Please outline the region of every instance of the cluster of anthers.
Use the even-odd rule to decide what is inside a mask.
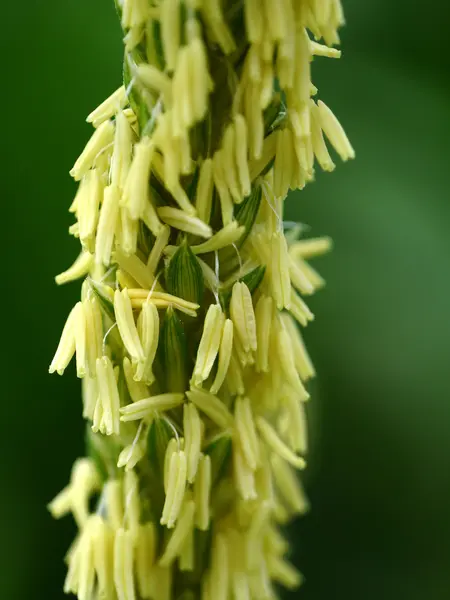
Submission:
[[[75,354],[77,375],[82,379],[83,415],[87,422],[88,457],[76,460],[69,485],[49,504],[55,518],[72,512],[80,531],[67,555],[68,571],[64,589],[82,600],[194,600],[273,600],[278,583],[293,589],[303,577],[286,558],[288,546],[281,529],[290,518],[307,510],[307,502],[295,469],[304,469],[308,438],[305,420],[306,383],[315,373],[298,328],[314,319],[303,298],[323,286],[323,279],[306,261],[330,249],[329,238],[297,239],[303,230],[283,223],[283,202],[289,190],[301,189],[314,178],[315,160],[327,172],[334,168],[323,135],[343,160],[353,158],[353,149],[335,116],[323,102],[314,100],[317,92],[309,77],[313,56],[339,57],[337,28],[344,23],[340,0],[116,0],[125,36],[124,84],[87,118],[96,130],[70,173],[80,186],[70,209],[76,219],[69,232],[81,241],[81,254],[70,268],[56,278],[59,284],[83,278],[81,297],[67,319],[50,371],[62,374]]]

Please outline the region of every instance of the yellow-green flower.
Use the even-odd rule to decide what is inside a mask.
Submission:
[[[69,231],[81,241],[81,254],[70,268],[56,278],[59,285],[82,277],[81,297],[67,319],[50,371],[62,374],[75,354],[77,375],[82,379],[83,415],[87,422],[87,457],[76,460],[69,485],[49,505],[56,519],[71,511],[80,530],[67,555],[68,571],[64,589],[82,600],[191,600],[270,600],[277,597],[275,583],[294,589],[303,576],[286,560],[288,546],[280,527],[309,506],[295,470],[305,468],[308,443],[304,403],[310,398],[305,385],[316,374],[299,331],[314,318],[303,298],[313,293],[325,283],[307,261],[331,248],[329,238],[298,240],[300,226],[285,232],[283,206],[288,190],[301,189],[314,178],[315,161],[327,172],[334,169],[323,134],[344,161],[355,154],[338,120],[322,101],[315,102],[317,90],[311,82],[310,69],[313,56],[337,57],[338,29],[344,22],[340,0],[116,0],[125,41],[124,84],[87,118],[96,130],[70,172],[80,186],[70,209],[77,220]],[[92,511],[92,495],[98,498]]]

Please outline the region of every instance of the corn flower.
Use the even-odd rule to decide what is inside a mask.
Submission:
[[[69,315],[49,371],[62,374],[75,355],[77,376],[82,379],[83,416],[87,421],[87,457],[76,460],[70,482],[48,507],[56,518],[72,513],[80,530],[66,557],[68,569],[64,590],[83,600],[189,600],[269,600],[277,598],[276,584],[295,589],[303,577],[287,559],[288,545],[280,529],[288,520],[307,511],[308,503],[296,471],[305,468],[308,445],[305,404],[309,398],[307,383],[316,374],[300,332],[314,317],[304,299],[325,284],[308,261],[330,249],[329,238],[299,239],[301,226],[285,232],[282,207],[289,190],[301,189],[314,179],[316,162],[327,172],[335,168],[325,138],[344,162],[355,155],[346,134],[310,80],[313,56],[336,58],[343,16],[340,0],[116,0],[125,46],[123,85],[87,117],[95,131],[70,172],[80,186],[70,209],[76,220],[69,231],[81,241],[81,252],[72,266],[56,278],[59,284],[83,278],[80,299]]]

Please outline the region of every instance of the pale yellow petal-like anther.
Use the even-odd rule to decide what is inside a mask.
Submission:
[[[66,367],[67,367],[75,353],[76,346],[75,339],[75,329],[77,318],[77,307],[75,306],[70,312],[63,329],[58,347],[49,368],[49,373],[57,372],[59,375],[63,374]]]
[[[94,413],[98,397],[98,387],[96,379],[96,372],[95,370],[92,376],[83,378],[82,383],[82,390],[83,412],[82,414],[83,418],[92,421],[94,417]]]
[[[332,171],[335,169],[335,165],[329,153],[323,137],[319,109],[312,99],[310,103],[311,119],[311,140],[314,154],[321,167],[325,171]]]
[[[172,600],[173,573],[173,569],[168,567],[160,567],[159,565],[155,565],[151,570],[150,574],[151,576],[151,590],[152,588],[151,598],[158,598],[158,600]]]
[[[179,149],[173,139],[171,133],[167,127],[160,127],[155,131],[154,138],[156,144],[156,138],[159,134],[159,143],[164,153],[164,167],[163,169],[161,158],[159,154],[155,154],[153,167],[160,181],[163,182],[167,190],[169,190],[181,210],[190,215],[195,216],[197,212],[191,203],[186,192],[179,182],[179,178],[181,167],[178,160]],[[159,120],[159,124],[167,122],[163,120],[164,114]]]
[[[126,208],[120,208],[119,215],[118,226],[116,232],[116,247],[119,247],[125,255],[132,255],[136,253],[139,230],[139,221],[131,219],[129,212]]]
[[[270,266],[270,250],[267,244],[267,238],[281,229],[282,225],[282,221],[284,197],[275,194],[274,177],[275,167],[267,174],[261,184],[261,188],[264,200],[260,212],[260,218],[265,224],[265,232],[258,235],[259,239],[264,238],[262,244],[256,240],[262,263]],[[257,238],[254,235],[253,239]]]
[[[207,158],[202,164],[200,168],[199,178],[197,186],[196,201],[196,209],[200,220],[207,224],[209,223],[210,219],[214,186],[213,177],[213,163],[211,158]]]
[[[163,298],[157,298],[152,295],[146,299],[137,296],[132,299],[132,305],[133,309],[141,309],[144,303],[147,302],[152,304],[158,308],[166,308],[171,307],[176,309],[190,316],[195,318],[197,315],[196,311],[198,307],[197,304],[195,309],[187,308],[184,302],[180,298],[181,302],[173,301],[171,299]]]
[[[242,499],[246,501],[256,499],[257,497],[255,485],[255,479],[253,470],[249,467],[247,461],[246,461],[238,444],[234,443],[233,446],[233,467],[235,484]]]
[[[304,259],[308,259],[323,255],[332,249],[332,239],[328,237],[323,237],[319,238],[313,238],[297,241],[292,244],[289,249],[290,255],[295,259],[301,258]]]
[[[258,497],[267,507],[273,506],[275,495],[272,473],[267,450],[261,447],[261,458],[260,465],[255,473],[255,483]]]
[[[119,412],[120,404],[120,399],[115,376],[112,364],[110,360],[107,356],[103,356],[101,359],[97,359],[97,376],[99,387],[99,402],[102,408],[102,420],[106,435],[119,434],[120,426],[120,416]],[[99,430],[102,424],[94,422],[92,427],[94,431]]]
[[[236,429],[241,450],[246,461],[249,467],[254,471],[260,463],[260,453],[259,442],[256,431],[255,424],[250,401],[247,397],[237,397],[235,405],[235,419]]]
[[[221,159],[223,160],[222,171],[227,186],[235,203],[240,203],[244,199],[240,189],[240,185],[238,179],[237,164],[235,160],[237,142],[234,123],[230,123],[226,129],[223,136],[222,143]]]
[[[124,108],[127,102],[127,97],[125,87],[121,86],[93,111],[87,117],[86,121],[91,124],[96,128],[105,121],[113,117],[119,110]]]
[[[97,579],[100,596],[106,600],[112,600],[114,597],[114,582],[111,576],[113,572],[114,546],[114,533],[111,527],[101,518],[97,517],[95,524],[93,561]]]
[[[219,150],[214,154],[213,161],[213,171],[214,183],[217,189],[220,201],[222,219],[224,226],[231,224],[233,217],[234,206],[233,202],[224,173],[225,163],[223,156],[223,150]]]
[[[285,327],[289,335],[295,366],[300,376],[301,380],[305,382],[315,376],[316,372],[303,340],[299,329],[290,315],[286,313],[280,314],[284,327]]]
[[[140,362],[144,361],[144,352],[139,337],[134,319],[132,307],[127,288],[121,291],[116,290],[114,294],[114,309],[118,328],[125,347],[132,359],[136,362]]]
[[[107,520],[112,529],[116,530],[123,526],[124,514],[124,503],[122,482],[116,479],[110,479],[104,484],[103,493],[106,509]]]
[[[276,197],[284,198],[287,194],[292,182],[294,170],[293,159],[294,148],[291,137],[291,132],[289,128],[278,131],[277,148],[274,169],[274,193]]]
[[[96,402],[94,410],[92,417],[92,423],[91,427],[93,432],[95,433],[99,432],[105,435],[109,435],[113,432],[108,433],[107,417],[104,417],[103,402],[102,398],[100,397],[98,392]],[[98,382],[97,383],[97,389],[99,389]]]
[[[297,104],[306,103],[309,101],[311,76],[310,63],[311,56],[309,36],[303,27],[296,32],[295,40],[296,44],[295,55],[295,63],[294,86],[293,93]],[[309,131],[307,127],[305,133]]]
[[[331,14],[331,10],[332,0],[314,0],[311,3],[311,11],[317,24],[320,28],[327,27],[329,24]]]
[[[156,236],[154,245],[153,245],[148,258],[147,263],[147,268],[152,274],[156,274],[158,265],[162,257],[164,250],[168,243],[170,235],[170,228],[168,225],[164,225]]]
[[[165,206],[167,207],[162,207],[157,210],[158,215],[164,223],[179,230],[208,239],[212,237],[212,228],[198,218],[188,214],[182,210],[175,208]]]
[[[245,388],[243,376],[241,367],[238,359],[234,353],[232,353],[229,365],[227,376],[225,381],[229,391],[233,395],[243,395],[245,392]]]
[[[252,155],[249,161],[249,166],[250,180],[253,181],[259,176],[275,156],[276,150],[277,132],[273,132],[264,139],[260,155],[258,156]]]
[[[78,182],[95,164],[98,155],[113,142],[115,128],[113,122],[109,120],[103,123],[96,129],[71,171],[70,170],[70,175]]]
[[[161,27],[161,38],[165,61],[168,71],[173,71],[176,66],[178,53],[180,48],[180,12],[181,8],[180,4],[180,0],[165,0],[161,5],[161,13],[160,17]]]
[[[207,241],[192,247],[191,248],[194,254],[202,254],[215,251],[236,243],[241,238],[246,228],[238,225],[237,221],[233,221],[220,230]]]
[[[286,553],[289,549],[289,543],[275,525],[271,523],[266,528],[264,532],[263,542],[264,548],[265,553],[272,553],[276,555],[281,555]]]
[[[155,66],[142,63],[136,67],[136,78],[140,81],[147,87],[163,95],[166,102],[171,102],[172,94],[172,83],[170,77]]]
[[[135,600],[136,596],[135,591],[133,568],[134,562],[134,534],[121,528],[115,532],[114,553],[114,581],[117,595],[119,600]]]
[[[310,321],[314,320],[314,316],[305,303],[293,289],[291,293],[290,303],[287,308],[292,315],[302,326],[306,326]]]
[[[126,472],[133,469],[140,460],[144,457],[146,450],[145,445],[138,441],[126,446],[125,446],[119,455],[117,463],[117,467],[120,468],[124,467]]]
[[[258,372],[263,372],[267,373],[269,370],[269,361],[270,339],[272,322],[273,308],[273,299],[269,296],[261,295],[255,307],[256,332],[257,338],[256,363],[256,368]]]
[[[251,571],[251,572],[248,576],[250,593],[252,597],[270,598],[274,596],[274,588],[268,572],[265,560],[261,559],[258,563],[258,568]]]
[[[137,535],[138,531],[141,513],[141,507],[139,489],[139,480],[136,474],[132,469],[125,472],[123,485],[124,495],[125,519],[126,527],[135,535]]]
[[[185,444],[184,450],[185,450],[187,462],[187,479],[189,483],[193,482],[196,476],[200,455],[202,440],[202,423],[199,414],[195,405],[191,403],[184,404],[183,421]]]
[[[241,194],[243,198],[249,195],[251,191],[251,185],[249,169],[248,156],[247,124],[243,115],[238,114],[234,116],[235,139],[235,158],[241,191]]]
[[[185,540],[179,553],[178,564],[180,571],[185,572],[193,572],[195,568],[195,547],[194,528],[191,528],[187,535]]]
[[[195,167],[195,163],[192,159],[190,137],[189,139],[188,131],[184,131],[182,135],[178,139],[174,139],[174,145],[179,156],[180,168],[180,175],[190,175],[193,171]],[[192,210],[191,214],[195,214],[195,209],[190,208]]]
[[[304,454],[308,451],[308,432],[305,408],[305,400],[304,393],[300,394],[296,391],[289,389],[284,393],[284,402],[286,409],[285,418],[286,416],[286,438],[292,450],[297,453]]]
[[[184,544],[188,536],[192,531],[194,524],[195,504],[191,499],[190,501],[185,502],[175,527],[162,556],[159,561],[159,565],[163,567],[168,567],[174,562],[177,556],[181,553]]]
[[[86,375],[87,357],[86,334],[86,317],[83,302],[78,302],[75,306],[74,330],[76,353],[76,369],[78,378],[82,378]]]
[[[250,365],[253,365],[255,361],[254,356],[252,351],[247,351],[245,350],[240,338],[237,334],[233,341],[233,350],[235,355],[239,361],[243,369],[244,369]]]
[[[187,128],[190,128],[194,120],[192,105],[192,98],[190,80],[190,73],[191,67],[189,59],[189,50],[188,46],[184,46],[179,51],[177,59],[177,67],[172,82],[172,95],[173,99],[172,116],[172,132],[175,139],[179,139],[185,136]]]
[[[174,437],[172,437],[167,445],[164,457],[163,483],[164,487],[164,491],[167,496],[168,486],[169,488],[169,482],[174,475],[172,468],[171,469],[173,455],[183,448],[183,444],[181,440],[178,440]]]
[[[288,261],[289,267],[289,274],[292,284],[301,294],[306,295],[310,295],[315,292],[315,288],[304,272],[299,266],[297,262],[289,255]]]
[[[160,306],[157,301],[165,302],[167,306],[171,304],[176,308],[180,310],[182,309],[186,309],[186,311],[195,311],[201,307],[197,304],[176,296],[164,292],[145,289],[132,288],[128,290],[130,300],[131,298],[134,304],[134,301],[142,300],[141,307],[143,306],[145,302],[155,302],[155,306]]]
[[[156,235],[162,226],[157,216],[150,197],[149,196],[149,180],[152,161],[154,154],[154,147],[148,138],[144,138],[134,146],[134,155],[131,164],[129,167],[124,185],[122,203],[128,210],[132,219],[136,220],[143,217],[145,210],[150,211],[148,219],[152,225],[151,229]]]
[[[77,213],[79,228],[79,237],[83,248],[90,252],[94,252],[95,242],[95,236],[98,220],[100,203],[103,196],[104,187],[102,182],[101,175],[98,169],[92,169],[85,175],[81,184],[85,186],[84,192],[80,197],[77,208]]]
[[[318,108],[320,123],[322,129],[332,145],[343,161],[356,157],[355,156],[355,152],[342,126],[334,114],[320,99],[318,102]]]
[[[273,96],[274,84],[274,70],[272,62],[265,62],[264,65],[262,76],[260,95],[260,107],[263,111],[268,107],[271,101]]]
[[[121,415],[121,421],[125,422],[143,419],[147,419],[152,417],[155,411],[164,411],[172,409],[183,403],[184,399],[184,394],[178,393],[165,393],[140,400],[121,408],[120,411]]]
[[[245,562],[247,571],[252,572],[257,571],[260,569],[264,570],[264,558],[262,542],[262,530],[266,520],[267,520],[268,507],[262,503],[258,503],[252,515],[249,527],[244,537],[245,549]],[[250,578],[249,583],[251,587],[252,582]]]
[[[335,48],[331,48],[325,45],[316,42],[311,40],[310,42],[311,52],[312,55],[317,56],[333,58],[341,58],[341,51]]]
[[[120,269],[116,269],[116,280],[120,288],[126,288],[130,289],[138,287],[138,283],[127,273]]]
[[[276,454],[271,455],[271,464],[273,475],[277,488],[282,496],[284,501],[295,514],[305,514],[309,508],[309,503],[297,474],[286,461]]]
[[[89,512],[89,500],[92,493],[98,490],[100,485],[100,479],[94,464],[89,458],[76,459],[72,469],[70,484],[57,495],[48,506],[48,508],[53,517],[58,519],[64,516],[71,511],[73,514],[78,526],[81,528],[87,521]]]
[[[205,391],[197,389],[193,389],[185,393],[189,400],[195,404],[197,408],[210,418],[213,422],[223,429],[227,429],[233,425],[233,417],[232,415],[226,406],[217,396]]]
[[[222,329],[224,318],[223,313],[220,306],[211,304],[207,312],[202,335],[198,349],[196,361],[193,374],[193,383],[199,386],[208,378],[218,353],[220,345]]]
[[[150,394],[149,391],[149,387],[145,383],[136,380],[136,374],[131,362],[128,357],[125,357],[123,361],[123,370],[129,394],[133,402],[135,403],[145,398],[148,398]],[[140,367],[140,363],[137,366],[138,369]]]
[[[103,202],[101,206],[95,246],[95,259],[96,263],[109,266],[113,244],[116,229],[119,215],[119,208],[120,194],[119,190],[116,186],[110,185],[104,191]]]
[[[68,556],[69,567],[64,586],[64,592],[76,594],[80,600],[88,600],[93,596],[95,581],[94,550],[96,523],[99,517],[95,516],[91,516],[86,523],[78,540],[73,550]]]
[[[244,4],[244,10],[246,30],[249,42],[253,44],[261,42],[264,34],[265,33],[264,14],[261,9],[260,0],[247,0]]]
[[[121,270],[129,275],[143,288],[150,289],[154,286],[157,290],[162,289],[157,282],[155,286],[155,277],[153,273],[151,273],[146,264],[140,260],[140,258],[136,255],[127,256],[117,247],[114,253],[114,261],[117,263]]]
[[[306,401],[309,397],[303,385],[300,377],[296,369],[290,337],[287,331],[282,325],[281,321],[278,321],[276,328],[276,347],[274,348],[276,357],[282,370],[286,381],[299,395],[301,401]]]
[[[213,540],[212,545],[210,576],[210,581],[211,599],[218,600],[227,600],[229,597],[230,575],[229,564],[229,556],[226,539],[223,533],[216,533]]]
[[[298,469],[304,469],[306,465],[305,460],[301,457],[298,456],[290,450],[286,444],[282,441],[273,427],[262,417],[256,417],[256,425],[263,439],[266,443],[268,447],[294,467]]]
[[[77,215],[79,205],[82,203],[84,194],[86,190],[86,178],[82,177],[80,181],[74,198],[69,208],[69,212]]]
[[[209,456],[201,454],[197,476],[195,480],[194,488],[195,510],[195,523],[197,528],[202,531],[206,531],[209,527],[210,521],[210,500],[212,480],[211,465],[211,460]]]
[[[137,380],[142,381],[150,385],[154,382],[154,377],[152,369],[158,346],[159,338],[159,327],[160,323],[158,311],[155,305],[148,301],[143,303],[141,312],[138,323],[138,330],[144,354],[144,360],[138,364],[135,376]]]
[[[235,43],[231,32],[225,20],[222,10],[220,0],[210,0],[207,2],[202,2],[200,9],[207,26],[211,33],[214,39],[220,47],[224,54],[229,54],[235,50]]]
[[[115,121],[116,126],[113,151],[111,163],[111,169],[110,173],[111,183],[123,190],[127,179],[131,164],[133,147],[133,132],[130,124],[123,111],[119,111],[116,116]]]
[[[216,395],[219,391],[227,376],[233,349],[233,337],[234,327],[231,319],[226,319],[223,325],[221,336],[219,351],[219,356],[216,376],[210,390],[212,394]]]
[[[172,454],[170,465],[170,470],[167,488],[167,492],[162,515],[160,522],[168,528],[173,528],[178,518],[185,494],[187,471],[187,463],[184,451],[177,451]]]
[[[245,113],[248,129],[249,148],[251,157],[255,160],[261,159],[263,155],[264,141],[264,121],[261,107],[260,86],[256,84],[248,85],[248,88],[245,93]]]
[[[139,593],[142,598],[146,600],[152,598],[152,585],[151,570],[155,562],[157,547],[157,534],[155,524],[151,522],[148,522],[139,526],[136,545],[136,576]]]
[[[298,588],[301,584],[303,580],[302,574],[289,562],[281,558],[271,555],[266,558],[270,577],[288,589],[292,590]]]
[[[144,25],[145,22],[150,15],[149,3],[144,0],[122,0],[121,4],[122,8],[122,19],[121,19],[123,28],[130,29]]]
[[[189,44],[189,51],[190,73],[192,80],[192,104],[193,114],[196,121],[202,120],[206,115],[208,108],[208,102],[209,94],[214,88],[213,82],[209,74],[206,50],[202,38],[201,40],[200,32]],[[198,23],[195,21],[195,29],[199,28]],[[189,22],[188,27],[192,28]]]
[[[286,21],[286,13],[283,6],[281,6],[279,0],[264,0],[265,12],[266,17],[265,21],[268,28],[268,33],[274,41],[281,41],[289,34],[288,24]]]
[[[215,294],[217,294],[220,286],[220,280],[218,276],[214,270],[203,260],[197,256],[197,261],[200,266],[204,280],[206,286]],[[173,245],[171,248],[176,249]]]
[[[55,277],[55,281],[58,285],[62,285],[74,281],[83,277],[87,275],[92,267],[94,260],[94,256],[88,252],[82,251],[72,265],[65,271],[61,273]]]
[[[285,237],[282,232],[275,232],[271,238],[271,270],[272,292],[278,310],[285,308],[289,308],[292,301],[291,292],[291,284],[289,274],[288,249]]]
[[[245,283],[241,282],[236,282],[233,287],[232,291],[232,295],[230,303],[230,313],[236,333],[243,347],[244,353],[255,352],[257,349],[257,345],[256,322],[251,293]]]
[[[151,198],[145,205],[141,218],[144,223],[153,234],[154,236],[158,236],[163,226],[158,217],[156,211],[155,206],[154,208]]]

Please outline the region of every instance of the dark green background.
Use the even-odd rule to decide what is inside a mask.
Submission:
[[[421,3],[404,0],[346,0],[348,27],[343,34],[343,61],[315,61],[315,78],[323,99],[331,105],[345,125],[357,151],[357,161],[340,167],[288,201],[288,216],[309,224],[313,235],[328,234],[335,239],[335,252],[318,263],[329,284],[311,303],[317,319],[306,335],[320,376],[314,405],[315,445],[308,485],[314,509],[291,533],[296,542],[295,559],[305,571],[309,583],[298,596],[307,600],[445,599],[450,594],[450,268],[449,138],[450,130],[450,91],[448,43],[449,3],[437,0]],[[54,524],[44,505],[65,484],[73,458],[83,453],[79,393],[73,370],[64,379],[46,374],[65,316],[77,297],[77,285],[56,289],[52,276],[66,267],[78,250],[66,232],[71,220],[67,210],[75,189],[67,173],[90,132],[83,118],[120,83],[121,41],[111,0],[29,0],[2,3],[2,38],[1,193],[3,249],[2,264],[2,396],[0,474],[0,599],[62,598],[63,554],[74,531],[70,519]]]

